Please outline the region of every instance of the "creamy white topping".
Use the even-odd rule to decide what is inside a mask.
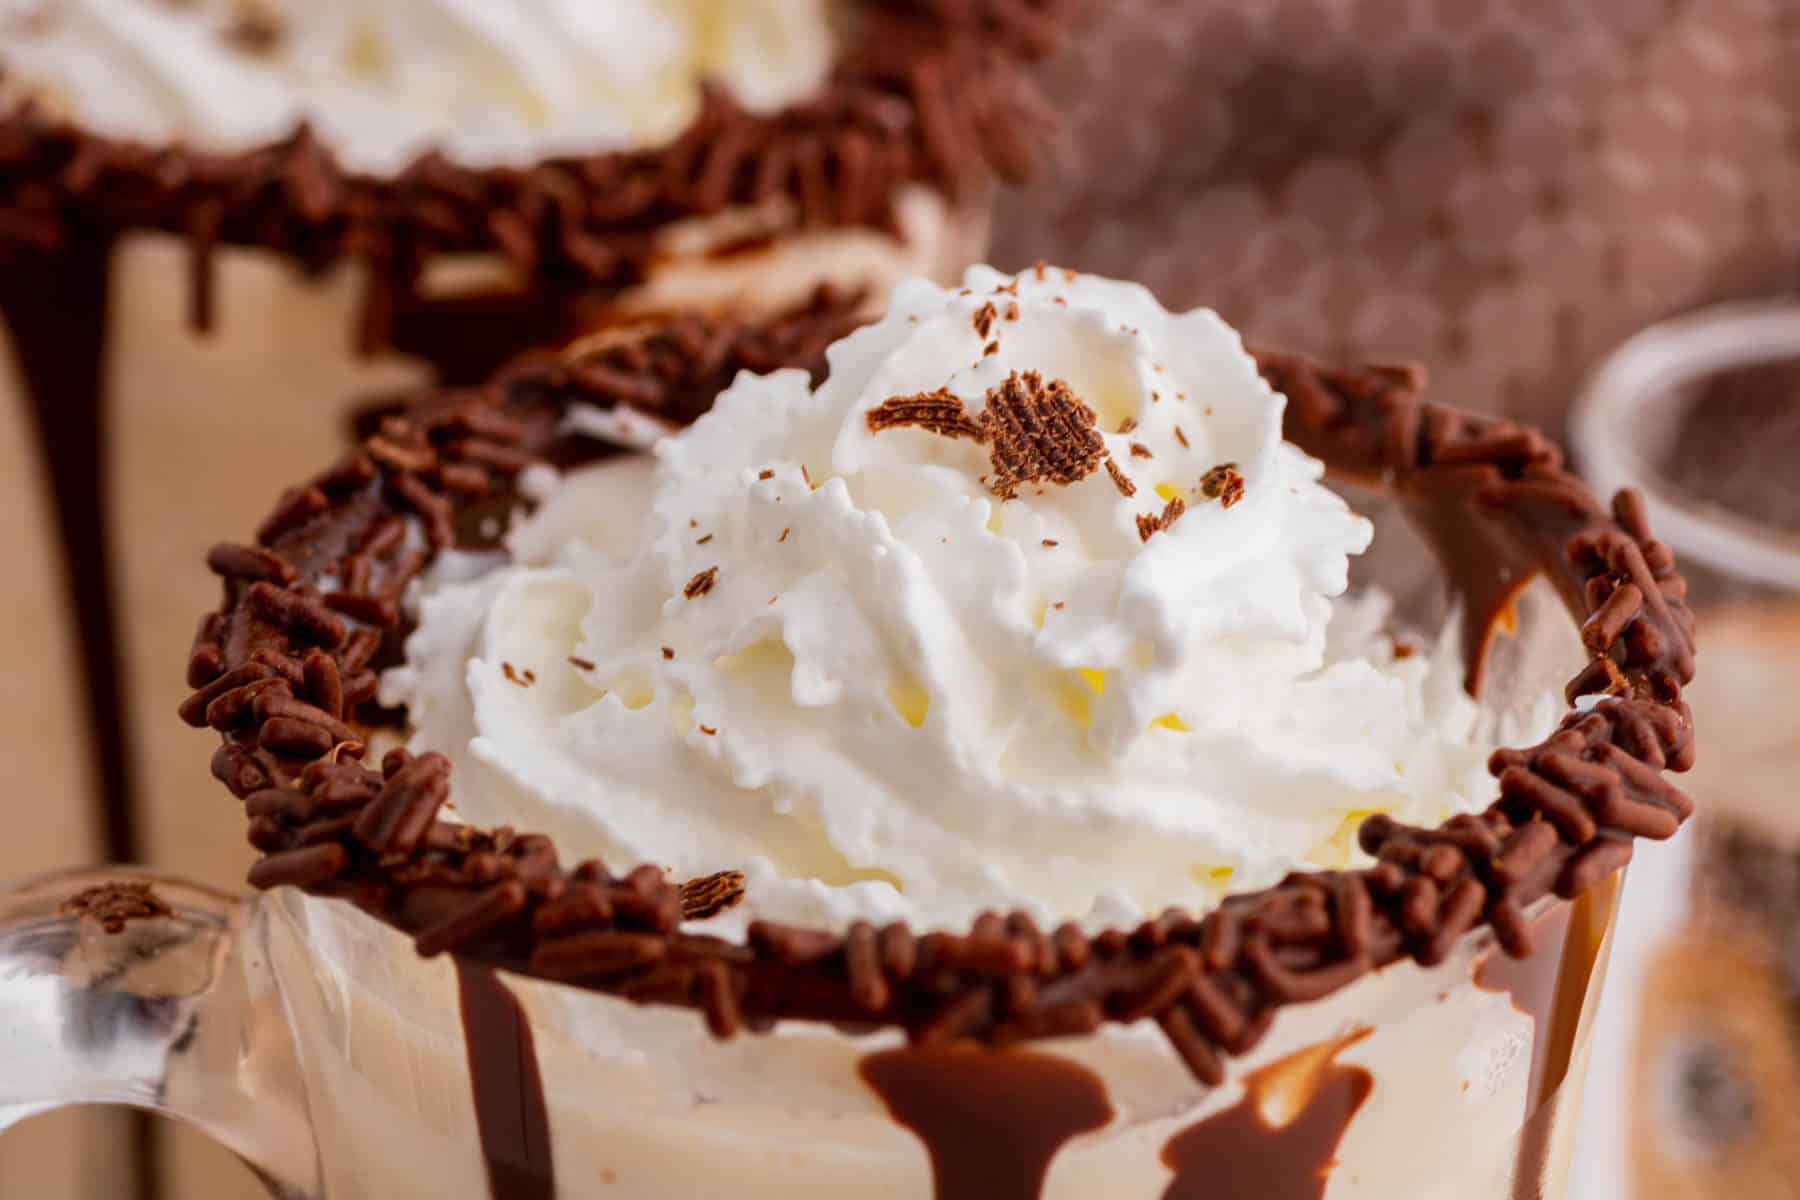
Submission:
[[[957,925],[983,909],[1022,907],[1042,917],[1118,921],[1171,904],[1208,907],[1225,889],[1268,884],[1293,867],[1350,861],[1354,823],[1371,810],[1429,823],[1491,798],[1474,703],[1461,693],[1450,638],[1431,654],[1395,655],[1381,601],[1343,602],[1349,557],[1367,548],[1372,527],[1321,484],[1321,465],[1281,439],[1284,400],[1264,383],[1235,333],[1210,311],[1170,314],[1139,286],[1040,269],[1015,279],[976,267],[962,291],[903,284],[886,318],[831,348],[829,379],[814,392],[802,372],[740,377],[694,428],[659,444],[655,461],[567,479],[513,541],[521,565],[427,591],[407,667],[389,676],[388,699],[410,705],[419,743],[457,759],[459,808],[467,818],[546,830],[571,854],[667,865],[678,877],[737,867],[751,878],[744,913],[818,922],[868,916]],[[1105,458],[1007,491],[992,428],[1028,372],[1091,409]],[[888,400],[927,393],[958,406],[970,437],[870,419]],[[1241,500],[1214,486],[1228,463],[1242,482]]]
[[[552,156],[656,144],[675,136],[696,113],[702,79],[716,78],[751,109],[768,110],[807,97],[823,83],[835,54],[831,0],[386,0],[35,0],[0,0],[0,70],[6,94],[37,94],[96,132],[159,144],[186,142],[211,150],[235,151],[285,136],[304,119],[354,169],[391,174],[432,147],[470,165],[521,164]]]

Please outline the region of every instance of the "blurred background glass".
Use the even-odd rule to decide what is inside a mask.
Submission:
[[[1631,869],[1601,1044],[1589,1118],[1583,1197],[1786,1198],[1800,1193],[1800,851],[1800,710],[1792,691],[1800,672],[1800,303],[1773,301],[1710,307],[1643,331],[1604,363],[1573,409],[1573,436],[1588,474],[1600,487],[1638,487],[1650,502],[1653,524],[1685,562],[1702,628],[1703,668],[1690,693],[1703,753],[1687,785],[1701,803],[1695,827],[1675,843],[1643,849]]]

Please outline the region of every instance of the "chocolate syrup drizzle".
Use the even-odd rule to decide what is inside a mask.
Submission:
[[[975,1044],[903,1048],[869,1055],[858,1070],[898,1123],[913,1132],[925,1146],[932,1166],[935,1200],[1038,1200],[1053,1157],[1075,1136],[1104,1127],[1114,1113],[1101,1080],[1089,1070],[1060,1057],[1017,1050],[994,1052]]]
[[[1176,1172],[1161,1200],[1319,1200],[1323,1196],[1342,1136],[1374,1088],[1374,1079],[1364,1068],[1339,1064],[1335,1055],[1366,1034],[1366,1030],[1328,1049],[1324,1062],[1309,1068],[1301,1060],[1320,1055],[1320,1048],[1304,1050],[1245,1076],[1243,1096],[1234,1106],[1202,1120],[1173,1138],[1162,1151],[1162,1162]],[[1304,1094],[1300,1105],[1284,1124],[1271,1124],[1263,1110],[1271,1092],[1286,1082]],[[1304,1071],[1306,1078],[1286,1081],[1283,1077]]]
[[[457,959],[456,964],[459,1004],[481,1151],[493,1200],[555,1200],[556,1184],[546,1098],[529,1019],[510,989],[492,970]]]

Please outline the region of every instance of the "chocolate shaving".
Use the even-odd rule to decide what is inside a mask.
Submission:
[[[1151,459],[1153,455],[1148,446],[1140,442],[1133,441],[1128,444],[1129,451],[1132,457]]]
[[[1139,514],[1136,518],[1137,529],[1141,540],[1147,542],[1155,534],[1171,527],[1185,514],[1186,505],[1182,497],[1177,496],[1169,499],[1161,514]]]
[[[1079,481],[1098,469],[1105,450],[1094,411],[1078,399],[1063,380],[1053,380],[1046,384],[1038,372],[1012,373],[1004,383],[988,392],[981,422],[988,434],[993,475],[988,486],[1003,500],[1013,499],[1022,485],[1042,483],[1068,485]]]
[[[92,918],[98,922],[107,934],[119,934],[130,922],[172,916],[172,909],[154,891],[150,882],[120,882],[100,883],[82,890],[60,903],[58,910],[60,915]]]
[[[212,771],[244,801],[251,843],[264,855],[249,875],[255,887],[294,886],[355,902],[412,936],[422,954],[443,952],[640,1001],[698,1008],[719,1036],[794,1019],[906,1031],[917,1043],[962,1036],[997,1045],[1090,1032],[1104,1022],[1152,1019],[1190,1070],[1216,1083],[1226,1058],[1254,1048],[1282,1006],[1315,1001],[1392,962],[1440,963],[1461,937],[1484,926],[1509,955],[1533,951],[1527,908],[1548,894],[1573,898],[1628,861],[1634,837],[1671,837],[1694,806],[1663,774],[1693,764],[1693,729],[1681,692],[1694,673],[1694,622],[1672,554],[1650,534],[1641,499],[1624,492],[1605,508],[1563,467],[1554,446],[1506,421],[1426,404],[1416,370],[1376,365],[1334,371],[1293,356],[1261,352],[1262,375],[1289,398],[1287,435],[1341,475],[1389,486],[1432,520],[1423,525],[1438,554],[1465,554],[1454,581],[1464,587],[1547,572],[1581,623],[1590,661],[1569,684],[1570,699],[1609,690],[1615,666],[1626,688],[1570,713],[1543,742],[1490,756],[1499,796],[1486,810],[1423,829],[1373,815],[1362,824],[1358,842],[1376,861],[1367,869],[1297,873],[1265,891],[1233,895],[1203,917],[1174,910],[1127,930],[1042,929],[1025,914],[984,914],[964,933],[918,933],[901,924],[836,931],[752,924],[741,943],[680,929],[687,894],[651,864],[617,875],[593,860],[564,868],[548,838],[448,823],[449,763],[396,749],[375,770],[327,737],[300,739],[288,700],[353,715],[373,694],[376,655],[397,653],[405,629],[344,616],[339,636],[322,638],[308,606],[320,578],[347,578],[346,564],[373,542],[387,546],[366,568],[366,587],[383,588],[423,568],[404,547],[427,535],[434,516],[386,485],[395,472],[418,480],[458,518],[474,501],[422,473],[378,463],[365,484],[312,485],[327,507],[299,509],[263,542],[292,574],[228,554],[218,565],[268,578],[226,574],[224,607],[200,625],[183,716],[221,731]],[[560,420],[568,404],[594,402],[593,379],[567,369],[550,384],[542,372],[510,375],[478,396],[426,405],[382,436],[471,463],[465,444],[484,440],[509,461],[555,458],[570,446]],[[485,466],[497,496],[516,489],[510,473]],[[412,536],[390,538],[392,520]]]
[[[695,574],[684,587],[683,594],[685,598],[692,599],[703,596],[711,591],[715,584],[719,568],[715,565]]]
[[[1004,383],[988,391],[984,408],[977,418],[969,416],[960,398],[946,390],[890,398],[868,412],[866,420],[872,434],[903,426],[919,427],[942,436],[974,440],[989,445],[993,473],[988,480],[989,488],[1003,500],[1015,499],[1020,487],[1029,484],[1072,484],[1093,473],[1106,453],[1094,412],[1061,380],[1044,381],[1039,372],[1013,372]]]
[[[745,878],[741,871],[727,870],[685,881],[680,887],[682,914],[684,920],[704,920],[727,910],[741,901],[745,893]]]
[[[1109,455],[1105,460],[1104,465],[1109,476],[1120,493],[1128,499],[1136,494],[1136,486]]]
[[[961,399],[944,388],[933,392],[888,398],[866,414],[866,426],[872,434],[899,427],[916,427],[941,436],[987,442],[987,431],[984,422],[969,417]]]
[[[989,334],[998,316],[998,312],[992,301],[987,301],[973,316],[973,327],[978,336],[985,341]]]
[[[1225,463],[1213,467],[1202,476],[1199,486],[1200,494],[1207,499],[1218,499],[1224,508],[1230,508],[1244,497],[1245,483],[1235,463]]]

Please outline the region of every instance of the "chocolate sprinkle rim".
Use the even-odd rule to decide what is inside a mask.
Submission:
[[[246,805],[251,843],[263,853],[248,880],[347,900],[412,936],[421,955],[453,952],[471,961],[642,1002],[694,1007],[718,1037],[789,1020],[832,1022],[848,1030],[903,1029],[916,1044],[964,1037],[992,1045],[1092,1033],[1103,1024],[1155,1020],[1195,1078],[1212,1085],[1225,1078],[1225,1059],[1254,1047],[1281,1006],[1319,1000],[1390,962],[1440,963],[1460,937],[1484,925],[1508,955],[1533,952],[1529,905],[1548,894],[1571,899],[1628,862],[1634,837],[1670,837],[1694,807],[1661,773],[1693,763],[1692,719],[1680,691],[1693,674],[1693,619],[1670,551],[1650,536],[1641,499],[1625,491],[1606,509],[1562,465],[1560,452],[1535,430],[1424,401],[1422,371],[1402,366],[1325,367],[1292,354],[1257,352],[1261,374],[1288,398],[1287,434],[1344,476],[1378,484],[1478,533],[1507,599],[1541,566],[1577,615],[1590,660],[1567,687],[1571,710],[1541,744],[1491,755],[1500,796],[1488,810],[1422,829],[1372,815],[1358,831],[1371,868],[1297,873],[1260,892],[1232,895],[1202,918],[1174,909],[1129,930],[1044,929],[1024,914],[984,913],[965,934],[859,922],[839,931],[754,922],[741,943],[682,928],[683,919],[736,901],[717,875],[679,886],[650,864],[616,874],[595,860],[563,868],[548,837],[452,824],[438,815],[452,792],[449,760],[395,749],[373,770],[359,761],[379,664],[395,661],[404,632],[401,591],[474,518],[523,503],[516,481],[526,466],[581,457],[560,419],[570,404],[629,405],[689,420],[740,365],[766,370],[772,357],[819,368],[824,347],[855,322],[853,299],[823,294],[810,307],[763,328],[698,316],[580,350],[569,361],[514,369],[483,390],[444,394],[409,417],[396,417],[333,467],[286,493],[249,544],[216,547],[208,561],[224,582],[224,605],[200,623],[182,716],[224,734],[211,769]]]
[[[391,178],[350,172],[304,124],[288,138],[247,151],[212,154],[181,145],[154,147],[96,135],[48,116],[29,100],[0,110],[0,267],[10,252],[54,252],[82,239],[130,228],[183,234],[192,253],[191,317],[203,329],[213,322],[213,251],[225,243],[271,248],[318,272],[349,258],[371,267],[359,338],[364,349],[386,345],[396,313],[415,298],[425,264],[436,254],[498,252],[540,290],[626,287],[643,279],[658,230],[675,221],[788,195],[803,226],[896,227],[893,197],[904,182],[928,183],[954,198],[990,171],[1009,182],[1027,177],[1056,120],[1026,67],[1054,53],[1081,0],[857,0],[856,24],[820,94],[771,114],[748,113],[722,88],[704,87],[700,113],[678,137],[661,147],[550,159],[530,167],[463,167],[430,152]]]

